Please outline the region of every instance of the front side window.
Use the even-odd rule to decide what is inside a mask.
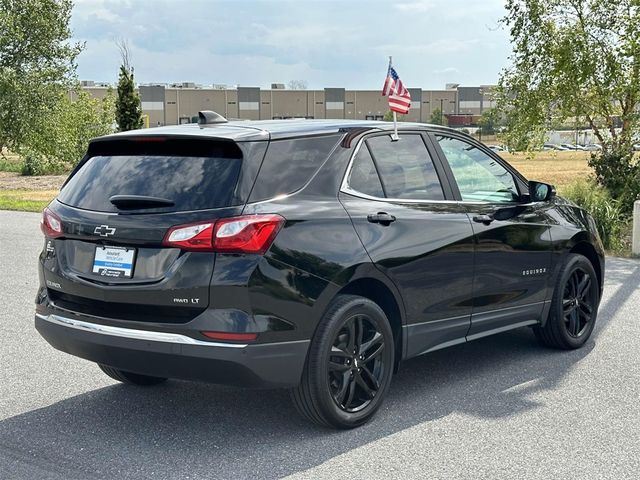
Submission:
[[[402,134],[399,141],[392,141],[390,136],[386,135],[372,137],[366,140],[361,147],[359,154],[364,150],[369,150],[362,153],[363,159],[354,158],[354,168],[364,164],[373,165],[381,183],[380,187],[375,186],[375,179],[371,166],[365,167],[360,173],[352,171],[349,181],[350,186],[356,190],[363,191],[355,187],[359,182],[366,183],[370,188],[381,189],[385,198],[432,200],[440,200],[444,199],[443,191],[434,165],[421,136],[417,134]],[[361,175],[366,175],[369,180],[364,180]]]
[[[473,145],[455,138],[437,135],[437,140],[451,168],[456,181],[463,201],[478,201],[496,203],[510,203],[519,201],[520,196],[513,176],[510,172],[492,157]]]

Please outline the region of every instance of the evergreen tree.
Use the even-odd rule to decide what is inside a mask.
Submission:
[[[134,72],[133,68],[130,64],[130,56],[127,44],[123,41],[119,41],[118,46],[120,50],[122,58],[122,64],[120,67],[119,79],[117,88],[116,109],[116,120],[119,131],[127,131],[142,128],[143,124],[141,104],[139,96],[135,89],[134,76]]]
[[[441,112],[440,108],[435,108],[432,112],[430,118],[430,123],[436,125],[446,125],[446,119],[443,115],[442,110]]]

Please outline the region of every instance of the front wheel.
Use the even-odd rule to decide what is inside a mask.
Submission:
[[[544,344],[551,347],[565,349],[573,349],[580,348],[589,338],[594,328],[596,320],[600,293],[598,279],[592,265],[588,259],[578,254],[570,254],[559,274],[556,283],[548,319],[544,327],[540,326],[534,328],[535,336]]]
[[[394,351],[394,338],[386,315],[377,304],[365,298],[351,295],[340,295],[334,301],[323,318],[312,340],[300,385],[292,391],[292,398],[297,409],[306,418],[320,425],[344,429],[357,427],[371,418],[380,406],[388,389],[393,371]]]

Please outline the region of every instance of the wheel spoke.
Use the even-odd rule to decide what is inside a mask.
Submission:
[[[585,274],[585,276],[578,286],[578,294],[577,296],[581,299],[585,298],[585,296],[589,294],[591,286],[591,280],[589,276]]]
[[[354,321],[355,325],[355,339],[354,352],[360,352],[363,341],[364,331],[364,323],[361,316],[357,316]]]
[[[368,363],[376,358],[380,356],[384,349],[384,343],[380,343],[378,347],[373,350],[372,352],[367,355],[365,354],[363,361],[364,363]]]
[[[563,313],[565,316],[571,312],[575,307],[575,305],[573,299],[566,299],[566,297],[563,301]]]
[[[353,401],[356,388],[356,383],[355,378],[350,376],[348,380],[348,384],[349,386],[348,391],[348,395],[346,400],[343,404],[344,408],[347,410]]]
[[[574,274],[568,279],[566,287],[566,293],[565,297],[570,298],[574,298],[575,296],[574,280],[575,274]]]
[[[578,293],[579,287],[579,273],[577,270],[572,276],[572,286],[573,296],[576,297]]]
[[[329,371],[340,372],[344,372],[350,369],[350,365],[347,365],[343,363],[330,360],[328,365]]]
[[[581,303],[580,306],[581,311],[590,316],[592,314],[593,310],[593,308],[589,304],[585,302],[586,303]]]
[[[568,330],[570,334],[575,335],[576,326],[577,320],[578,322],[577,316],[575,310],[572,310],[570,314],[569,315],[569,323]]]
[[[375,391],[379,390],[380,386],[379,382],[376,378],[366,366],[363,366],[361,372],[361,376],[363,380],[367,381],[371,385],[372,385]]]
[[[348,321],[347,327],[348,329],[348,333],[347,348],[348,352],[353,353],[355,350],[355,338],[356,334],[355,319],[353,318]]]
[[[351,355],[347,352],[339,348],[334,345],[331,350],[330,356],[335,357],[347,358],[351,358]]]
[[[335,399],[340,405],[344,405],[345,397],[348,391],[348,388],[351,382],[351,378],[348,371],[343,374],[342,382],[341,386],[339,390],[335,395]]]
[[[355,381],[370,399],[374,398],[375,394],[375,391],[368,385],[362,377],[360,373],[361,372],[357,372],[355,376]]]
[[[588,323],[591,319],[591,314],[586,312],[581,308],[578,310],[578,314],[580,318],[584,320],[584,324]]]
[[[581,325],[580,316],[578,310],[576,309],[571,315],[575,318],[574,323],[574,330],[573,332],[576,337],[579,333],[581,329]]]
[[[372,348],[374,346],[378,344],[383,343],[383,335],[376,331],[371,339],[367,341],[362,344],[359,353],[366,356],[366,352]]]

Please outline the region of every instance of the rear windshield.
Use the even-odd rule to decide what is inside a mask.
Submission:
[[[226,158],[195,156],[145,155],[104,155],[91,158],[80,168],[64,187],[58,197],[59,202],[75,207],[89,210],[107,212],[120,212],[118,208],[109,201],[113,195],[124,195],[158,197],[172,201],[174,205],[158,208],[153,208],[152,211],[185,211],[209,209],[231,206],[242,162],[240,158]]]

